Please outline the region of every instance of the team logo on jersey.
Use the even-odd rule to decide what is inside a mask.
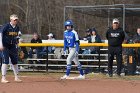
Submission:
[[[72,39],[74,37],[70,36],[65,36],[67,40],[68,39]]]
[[[9,32],[8,35],[11,36],[17,36],[19,34],[16,32]]]
[[[119,37],[120,33],[111,33],[111,37]]]

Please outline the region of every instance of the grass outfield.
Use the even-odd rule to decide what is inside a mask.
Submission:
[[[118,76],[108,77],[107,75],[100,73],[91,73],[86,75],[86,79],[109,79],[116,80],[114,79],[127,80],[136,80],[140,81],[140,75],[136,75],[132,76],[128,75],[130,76],[126,76],[116,77]],[[50,76],[55,78],[59,78],[58,79],[66,73],[53,73],[39,72],[21,72],[18,74],[22,77],[27,76],[44,76],[42,77],[47,76],[49,76],[50,78]],[[7,76],[14,76],[12,71],[8,71]],[[75,73],[71,73],[70,76],[77,76],[80,74]],[[1,77],[1,72],[0,75]]]

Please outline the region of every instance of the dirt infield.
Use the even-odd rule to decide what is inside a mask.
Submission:
[[[60,75],[52,74],[46,75],[42,74],[36,75],[27,75],[25,74],[21,76],[21,78],[23,81],[22,83],[18,83],[13,81],[14,77],[10,75],[9,74],[7,78],[10,82],[11,83],[4,84],[0,83],[0,93],[140,93],[140,80],[133,79],[133,80],[129,79],[121,78],[123,79],[117,78],[107,78],[105,75],[104,77],[98,76],[94,77],[96,76],[91,77],[93,76],[89,76],[84,80],[61,80],[59,79],[62,74]],[[138,77],[139,79],[139,76]]]

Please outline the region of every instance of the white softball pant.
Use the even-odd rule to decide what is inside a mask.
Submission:
[[[73,60],[74,62],[77,66],[80,65],[79,59],[78,58],[78,54],[76,54],[76,48],[69,48],[69,53],[67,59],[67,65],[71,64]]]

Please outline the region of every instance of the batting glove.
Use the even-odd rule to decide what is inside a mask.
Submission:
[[[65,57],[67,56],[67,52],[65,50],[63,53]]]

